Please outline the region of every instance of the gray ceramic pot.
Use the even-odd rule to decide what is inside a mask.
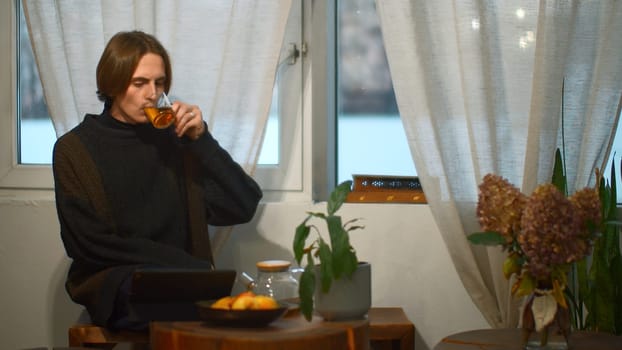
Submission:
[[[325,320],[332,321],[364,318],[371,306],[371,265],[366,262],[360,262],[358,267],[351,279],[346,278],[342,278],[333,282],[328,293],[321,292],[321,285],[317,282],[314,298],[316,312],[322,316]],[[320,267],[316,267],[317,273]],[[320,278],[316,279],[319,282]]]

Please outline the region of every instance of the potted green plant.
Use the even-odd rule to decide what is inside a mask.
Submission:
[[[336,214],[351,191],[352,181],[348,180],[339,184],[332,192],[326,206],[326,212],[307,212],[307,217],[297,226],[293,246],[296,261],[299,265],[306,256],[306,265],[300,279],[299,287],[300,307],[301,312],[307,320],[311,320],[314,308],[324,319],[331,320],[362,317],[367,313],[371,303],[371,269],[369,263],[359,262],[355,249],[350,245],[349,232],[365,228],[357,223],[360,219],[353,219],[342,223],[342,217]],[[324,221],[328,233],[328,237],[322,235],[320,228],[313,224],[313,219]]]
[[[604,178],[601,172],[597,171],[598,186],[601,203],[601,221],[599,225],[600,233],[594,241],[592,253],[589,258],[576,262],[570,278],[572,288],[567,291],[574,327],[580,330],[596,331],[622,335],[622,255],[620,247],[620,228],[622,224],[619,215],[617,205],[617,180],[615,163],[612,159],[609,179]]]

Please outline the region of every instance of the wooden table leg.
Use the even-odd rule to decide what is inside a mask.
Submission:
[[[398,307],[374,307],[369,310],[368,316],[370,333],[370,338],[372,349],[383,350],[387,349],[396,350],[414,350],[414,344],[415,326],[406,316],[402,308]]]

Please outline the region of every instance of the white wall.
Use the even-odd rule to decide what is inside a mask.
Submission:
[[[371,204],[347,204],[342,209],[342,215],[347,218],[358,217],[364,218],[365,230],[353,232],[352,240],[360,259],[372,262],[372,290],[373,306],[402,306],[416,328],[416,350],[430,349],[444,336],[458,331],[489,327],[466,293],[452,264],[427,205]],[[21,349],[42,346],[66,346],[66,328],[78,319],[82,309],[71,302],[65,293],[63,283],[68,264],[60,238],[54,203],[51,199],[17,200],[0,194],[0,349]],[[273,203],[261,205],[254,220],[250,223],[236,228],[217,259],[218,267],[230,267],[255,274],[255,261],[270,258],[293,259],[290,248],[295,227],[304,217],[307,210],[320,210],[322,204],[296,203]]]

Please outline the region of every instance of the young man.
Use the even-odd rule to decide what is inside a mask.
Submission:
[[[118,33],[109,40],[97,66],[98,97],[104,102],[103,112],[98,115],[87,114],[83,122],[57,140],[54,149],[53,165],[57,207],[62,239],[69,257],[73,259],[66,281],[66,288],[73,301],[85,306],[95,324],[116,328],[146,328],[146,321],[128,319],[128,297],[132,273],[137,267],[146,266],[197,268],[214,268],[206,225],[232,225],[247,222],[252,218],[262,194],[259,187],[215,140],[209,132],[198,106],[179,102],[172,103],[176,122],[167,129],[156,129],[147,121],[143,108],[154,106],[161,93],[169,91],[172,79],[169,55],[155,37],[139,31]]]

